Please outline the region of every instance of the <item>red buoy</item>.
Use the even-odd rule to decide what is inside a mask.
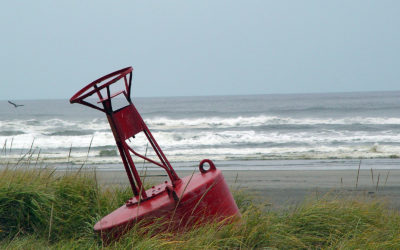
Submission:
[[[94,226],[94,230],[100,233],[103,239],[108,242],[118,238],[139,222],[151,223],[155,218],[164,218],[168,223],[168,229],[179,230],[200,223],[212,221],[230,220],[241,216],[238,209],[220,170],[216,169],[212,161],[207,159],[201,161],[199,167],[200,173],[185,177],[179,178],[133,104],[131,99],[132,67],[127,67],[102,77],[89,84],[79,91],[70,99],[70,103],[79,103],[101,111],[106,114],[128,177],[134,196],[122,206],[103,218]],[[166,171],[170,180],[145,191],[131,155],[141,158],[162,168]],[[126,141],[139,133],[144,134],[158,157],[159,161],[151,159],[133,150]],[[121,108],[114,110],[112,99],[120,94],[124,96],[128,104]],[[110,86],[120,80],[123,82],[124,89],[111,94]],[[98,96],[98,101],[93,102],[93,98],[88,98],[95,94]],[[206,163],[209,168],[204,168]]]

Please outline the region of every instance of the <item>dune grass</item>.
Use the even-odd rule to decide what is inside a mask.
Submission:
[[[258,248],[283,249],[341,249],[400,249],[400,217],[398,211],[391,210],[378,200],[364,200],[360,198],[348,198],[326,197],[322,199],[305,201],[299,206],[279,211],[269,209],[269,207],[252,201],[248,194],[242,191],[235,191],[234,195],[242,214],[242,220],[232,224],[214,223],[179,233],[165,232],[152,236],[151,231],[157,227],[157,223],[144,229],[138,226],[134,228],[117,242],[105,247],[101,240],[93,232],[93,226],[98,219],[117,208],[132,195],[130,189],[121,187],[101,189],[97,186],[95,174],[82,172],[78,174],[71,172],[60,174],[48,169],[6,169],[0,170],[0,248],[17,249],[99,249],[103,248],[118,249],[198,249],[241,248],[245,249]]]

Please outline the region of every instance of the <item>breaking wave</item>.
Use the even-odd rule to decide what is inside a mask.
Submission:
[[[212,157],[216,159],[299,159],[344,158],[398,157],[400,151],[400,118],[364,117],[334,118],[296,118],[260,115],[247,117],[242,116],[234,117],[210,117],[187,119],[177,119],[162,117],[157,117],[145,120],[152,131],[154,136],[169,157],[176,161],[190,161],[205,157]],[[102,154],[102,162],[106,161],[100,150],[115,150],[115,142],[106,120],[97,118],[86,121],[77,121],[58,119],[39,120],[35,119],[1,121],[0,140],[4,142],[8,141],[8,148],[12,139],[12,149],[29,149],[34,141],[34,147],[52,152],[48,157],[59,157],[67,154],[72,146],[73,152],[72,156],[81,157],[86,154],[91,141],[92,153],[94,157]],[[138,150],[145,151],[147,144],[145,137],[139,135],[131,141]],[[111,161],[119,161],[118,157],[114,156]]]

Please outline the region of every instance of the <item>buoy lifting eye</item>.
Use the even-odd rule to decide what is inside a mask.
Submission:
[[[211,160],[207,159],[203,159],[200,163],[199,165],[199,169],[201,173],[206,173],[212,170],[216,170],[216,168],[214,164]],[[204,169],[204,163],[208,163],[209,167],[208,169]]]

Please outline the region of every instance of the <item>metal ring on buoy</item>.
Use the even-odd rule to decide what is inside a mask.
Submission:
[[[216,168],[214,164],[211,160],[207,159],[203,159],[200,163],[199,165],[199,169],[201,173],[206,173],[211,170],[216,170]],[[209,163],[207,164],[211,167],[207,170],[205,170],[203,166],[204,164],[205,163]]]

